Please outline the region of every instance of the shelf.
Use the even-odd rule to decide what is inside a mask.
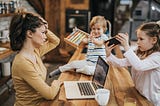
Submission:
[[[9,13],[7,14],[0,14],[0,19],[2,17],[6,17],[13,16],[18,13]]]
[[[3,47],[10,48],[10,42],[2,43],[0,41],[0,47]]]

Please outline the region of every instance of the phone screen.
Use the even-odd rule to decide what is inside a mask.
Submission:
[[[115,38],[112,38],[104,42],[107,43],[109,40],[109,42],[108,46],[112,45],[114,45],[112,44],[117,45],[121,43]]]

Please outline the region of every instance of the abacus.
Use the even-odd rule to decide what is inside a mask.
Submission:
[[[89,36],[89,34],[77,28],[75,28],[73,32],[65,38],[64,39],[65,42],[76,48],[77,47],[79,46],[81,42],[85,37]]]

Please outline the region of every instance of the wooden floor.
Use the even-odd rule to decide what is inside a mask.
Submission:
[[[13,89],[12,89],[10,93],[9,97],[6,101],[5,100],[3,104],[0,104],[0,106],[14,106],[15,97],[15,93]],[[57,68],[58,68],[58,66],[65,64],[63,63],[45,63],[46,68],[47,66],[48,72],[48,73],[52,71]],[[47,76],[47,80],[46,80],[48,84],[52,82],[53,80],[58,78],[59,76],[58,75],[52,78],[48,78]]]

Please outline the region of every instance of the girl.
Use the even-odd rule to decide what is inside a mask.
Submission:
[[[117,65],[123,67],[128,66],[132,66],[131,73],[133,80],[135,84],[135,88],[144,96],[156,106],[160,106],[160,22],[150,22],[142,24],[136,31],[137,35],[137,39],[138,37],[137,43],[138,47],[136,53],[130,48],[128,41],[128,34],[118,33],[120,34],[116,35],[116,39],[120,41],[122,46],[123,46],[125,51],[124,56],[126,58],[120,59],[119,59],[112,54],[111,55],[111,50],[116,46],[114,45],[108,46],[108,43],[106,43],[106,49],[107,61],[112,63],[113,65]]]

